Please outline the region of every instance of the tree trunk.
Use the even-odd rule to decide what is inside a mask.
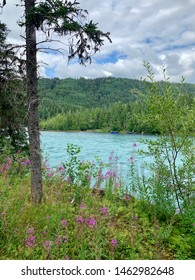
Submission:
[[[26,67],[27,83],[26,81],[28,100],[28,124],[29,142],[30,150],[31,172],[31,187],[32,203],[40,203],[42,198],[42,179],[41,162],[40,139],[39,130],[38,107],[38,89],[37,66],[37,57],[36,34],[36,30],[34,25],[32,21],[28,16],[35,5],[35,0],[25,0],[26,27]]]

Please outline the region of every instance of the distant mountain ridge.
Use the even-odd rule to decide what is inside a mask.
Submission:
[[[41,119],[47,119],[61,113],[63,114],[70,111],[75,111],[84,108],[95,108],[109,106],[115,103],[120,102],[125,104],[135,102],[138,98],[139,100],[147,94],[149,82],[144,82],[136,79],[120,78],[108,77],[106,78],[87,79],[83,78],[75,79],[71,78],[61,79],[57,78],[49,79],[44,78],[39,80],[39,87],[40,103],[39,110]],[[195,97],[195,85],[186,83],[182,85],[182,90]],[[178,83],[173,85],[181,87]]]

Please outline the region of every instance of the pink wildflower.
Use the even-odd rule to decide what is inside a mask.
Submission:
[[[58,166],[56,170],[57,172],[61,172],[65,170],[63,166]]]
[[[86,218],[85,221],[86,224],[91,228],[95,226],[96,224],[96,220],[93,218],[88,219],[90,218]]]
[[[89,173],[86,178],[89,182],[91,179],[91,175]]]
[[[68,240],[68,237],[66,236],[65,237],[64,235],[63,240],[65,244]]]
[[[81,209],[84,209],[88,207],[86,205],[81,203],[80,206]]]
[[[109,213],[107,207],[102,207],[101,209],[100,207],[100,212],[106,215],[110,214]]]
[[[67,224],[67,221],[64,219],[61,220],[61,224],[64,228]]]
[[[29,247],[33,247],[31,248],[35,247],[36,243],[36,237],[32,235],[30,235],[27,240],[26,242],[26,246]]]
[[[61,235],[59,236],[55,239],[55,245],[59,245],[63,243],[64,242],[65,244],[68,240],[68,237],[67,236],[63,236],[63,238]]]
[[[46,165],[45,168],[48,172],[49,171],[52,169],[50,167]]]
[[[34,234],[34,228],[32,227],[30,228],[28,228],[28,233],[30,234]]]
[[[79,225],[80,224],[83,222],[83,217],[82,216],[78,216],[77,218],[76,216],[76,221]]]
[[[25,162],[26,165],[29,165],[30,164],[30,160],[28,158]]]
[[[63,244],[62,243],[62,237],[60,236],[58,237],[57,237],[55,241],[55,245]]]
[[[12,162],[11,158],[9,156],[7,159],[7,163],[10,165]]]
[[[117,178],[117,174],[116,171],[113,171],[113,172],[112,176],[113,174],[113,178]]]
[[[112,239],[111,241],[111,245],[114,247],[118,246],[118,241],[116,239]]]
[[[129,160],[130,163],[134,163],[134,157],[130,157]]]
[[[118,161],[119,158],[116,154],[115,157],[115,161]]]
[[[130,197],[127,193],[125,196],[125,200],[126,202],[130,201],[131,198]]]
[[[52,242],[48,240],[47,239],[44,243],[44,248],[46,249],[50,249],[52,244]]]

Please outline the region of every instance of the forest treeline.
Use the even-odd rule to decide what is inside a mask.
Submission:
[[[73,130],[79,130],[83,131],[88,130],[97,130],[105,132],[113,131],[128,132],[126,131],[133,132],[158,133],[158,131],[148,123],[146,124],[142,119],[140,114],[138,113],[141,107],[138,107],[138,105],[142,106],[142,104],[135,103],[131,104],[126,104],[118,102],[108,106],[93,108],[85,108],[75,111],[70,111],[64,114],[61,113],[47,120],[41,121],[41,128],[47,130],[66,130],[64,131]]]
[[[73,111],[84,108],[94,108],[107,106],[117,102],[130,103],[136,100],[138,96],[146,93],[146,89],[144,84],[137,80],[126,79],[120,78],[107,78],[87,79],[83,78],[77,79],[67,78],[69,79],[63,79],[56,78],[52,79],[39,79],[39,89],[40,99],[41,99],[39,108],[40,114],[41,119],[47,119],[59,113],[65,113],[71,110]]]
[[[87,79],[82,78],[78,79],[61,79],[57,78],[51,79],[40,79],[39,83],[40,101],[39,111],[41,121],[40,125],[41,129],[50,130],[90,130],[130,132],[158,133],[158,129],[151,123],[145,120],[144,115],[147,115],[147,106],[145,101],[150,90],[150,83],[148,82],[124,78],[116,78],[111,77],[107,78]],[[195,85],[184,83],[173,84],[174,89],[176,94],[182,92],[185,102],[192,104],[195,98]],[[165,86],[165,82],[159,82],[158,84],[162,89],[162,94]]]

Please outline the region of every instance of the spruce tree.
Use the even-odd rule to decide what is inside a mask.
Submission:
[[[4,23],[0,22],[0,151],[2,151],[5,145],[9,144],[11,150],[16,151],[23,149],[27,149],[27,138],[25,126],[26,126],[25,118],[26,112],[26,99],[23,86],[23,77],[24,73],[23,68],[23,61],[16,55],[18,47],[6,43],[6,38],[8,33],[8,29]]]

